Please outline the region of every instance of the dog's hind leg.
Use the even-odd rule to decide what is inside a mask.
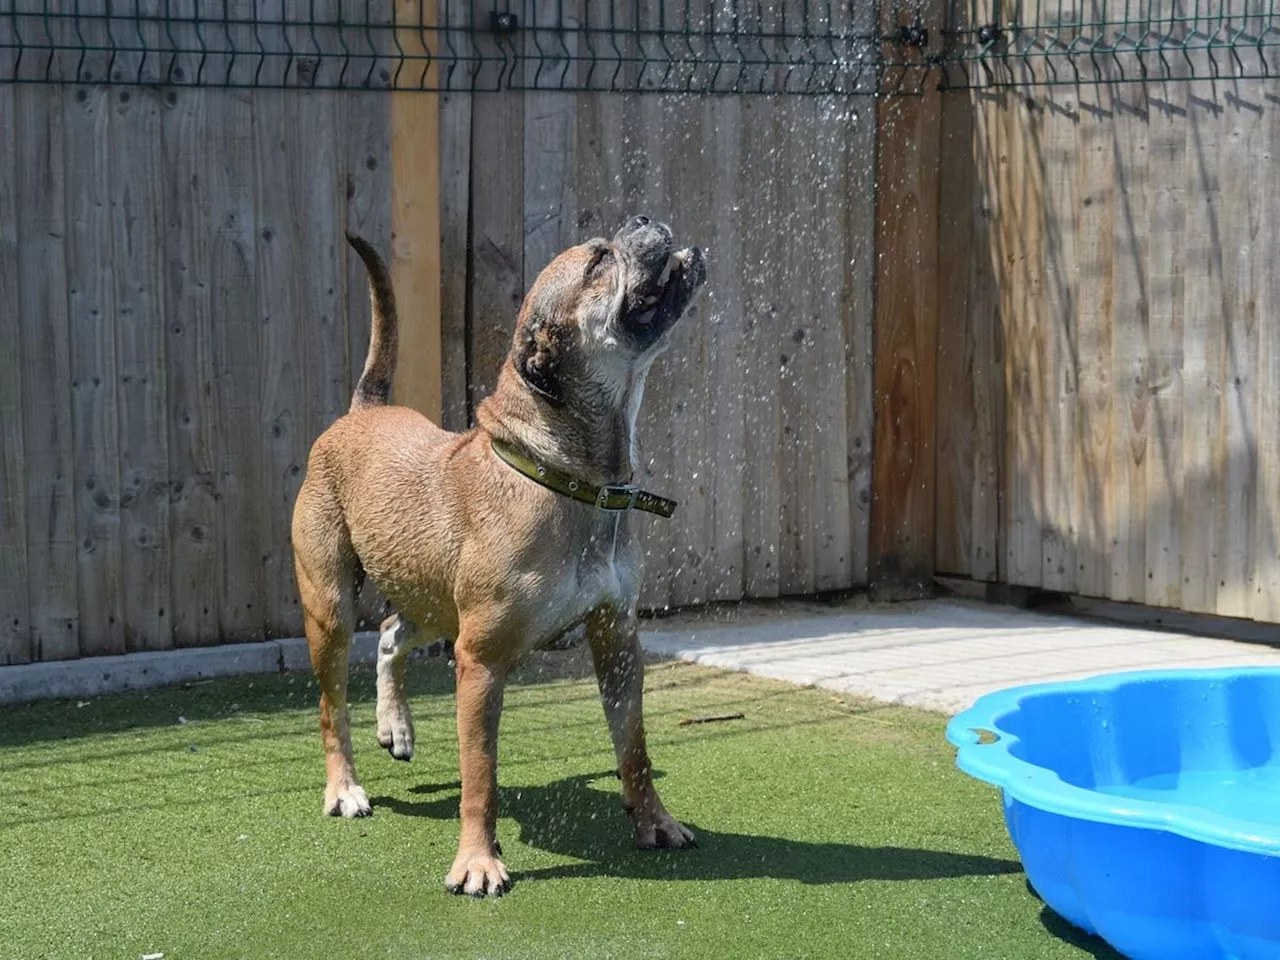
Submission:
[[[311,662],[321,689],[320,710],[327,779],[323,810],[325,814],[357,817],[371,815],[371,806],[356,777],[351,742],[347,697],[350,643],[355,619],[354,583],[356,563],[340,519],[310,511],[305,492],[300,495],[294,526],[295,563]]]
[[[379,744],[386,748],[394,758],[407,761],[412,758],[414,750],[414,730],[411,711],[404,688],[405,663],[408,652],[433,637],[429,634],[425,634],[403,617],[393,614],[381,623],[377,662],[377,736]]]

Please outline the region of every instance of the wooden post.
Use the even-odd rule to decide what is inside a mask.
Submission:
[[[930,72],[923,95],[890,96],[877,102],[877,132],[875,361],[874,365],[875,415],[869,576],[872,593],[886,599],[903,599],[928,593],[933,579],[935,544],[935,444],[940,103],[935,76]],[[920,55],[936,52],[941,43],[942,2],[929,0],[920,13],[929,38]],[[900,26],[911,23],[907,11],[887,6],[883,35],[894,38]],[[902,50],[892,39],[887,42],[893,55]]]
[[[441,248],[439,117],[439,94],[417,90],[423,72],[413,62],[400,71],[401,88],[391,94],[392,210],[392,250],[390,268],[399,308],[399,359],[393,390],[396,403],[414,408],[439,424],[442,414],[441,319]],[[425,0],[396,0],[395,12],[399,44],[407,55],[424,54],[428,49],[427,41],[436,22],[436,3]],[[425,81],[433,87],[438,79],[438,68],[432,64]]]

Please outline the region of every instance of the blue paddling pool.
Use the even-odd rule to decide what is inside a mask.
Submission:
[[[1052,910],[1136,960],[1280,959],[1280,668],[1249,668],[1114,673],[1086,680],[1020,687],[989,694],[949,722],[946,736],[958,749],[957,764],[965,773],[1001,788],[1006,822],[1030,883]]]

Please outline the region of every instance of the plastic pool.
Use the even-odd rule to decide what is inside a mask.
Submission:
[[[1030,883],[1053,910],[1136,960],[1280,958],[1280,667],[1116,673],[1086,680],[1013,688],[984,696],[948,724],[947,737],[958,748],[957,763],[962,771],[1001,788],[1006,822]]]

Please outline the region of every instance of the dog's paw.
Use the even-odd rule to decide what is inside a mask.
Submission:
[[[638,849],[680,849],[698,846],[693,832],[664,811],[656,816],[642,820],[638,819],[635,824],[635,842]]]
[[[502,862],[495,856],[483,854],[473,854],[460,852],[445,880],[446,889],[453,894],[466,894],[473,897],[494,896],[501,896],[510,889],[511,881],[508,873]]]
[[[380,745],[387,749],[393,758],[405,761],[411,760],[414,753],[414,729],[407,705],[379,707],[377,714],[377,738]]]
[[[341,816],[345,818],[369,817],[372,813],[371,805],[363,788],[357,784],[347,784],[339,788],[331,786],[326,789],[324,807],[324,814],[330,816]]]

